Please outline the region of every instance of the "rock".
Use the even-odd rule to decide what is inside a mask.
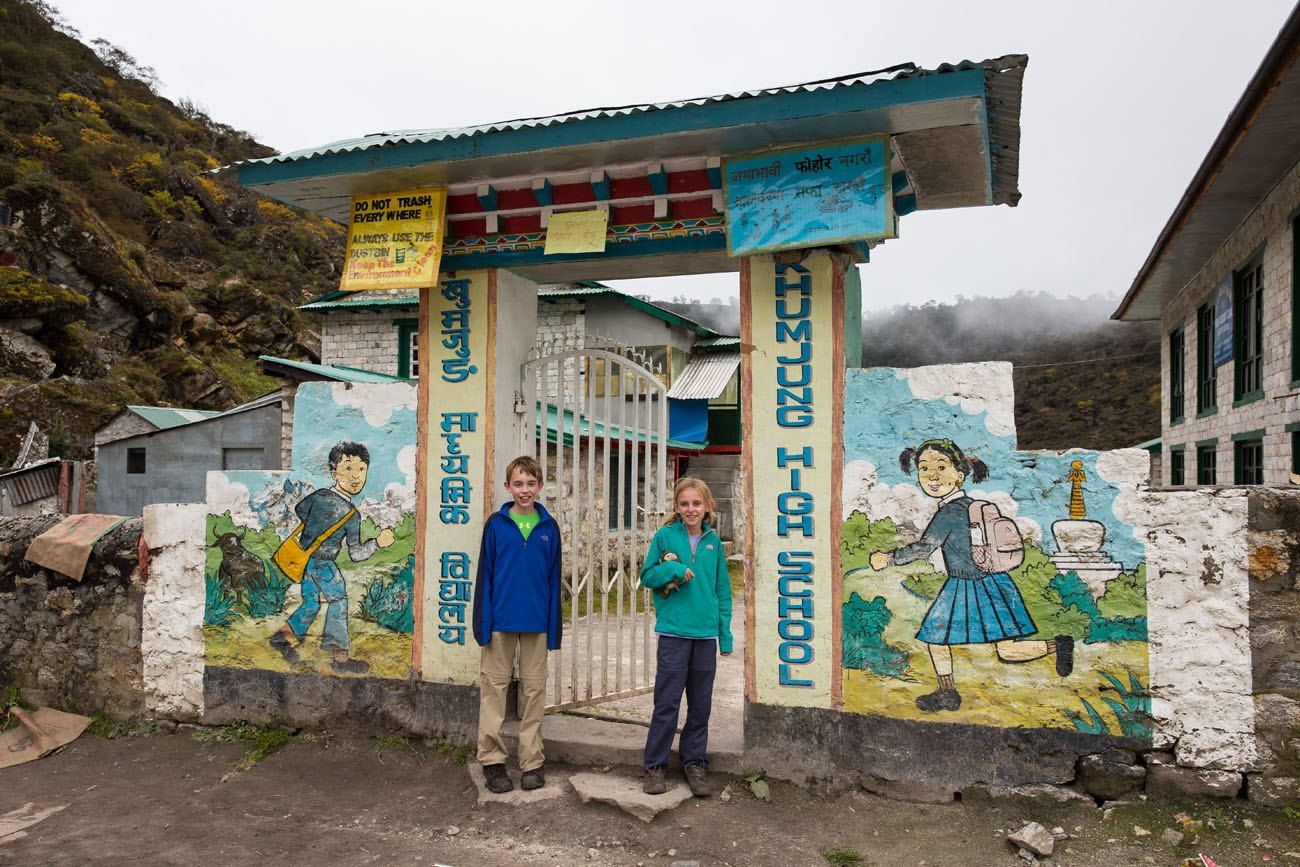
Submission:
[[[471,779],[475,784],[478,795],[477,802],[480,807],[488,803],[496,803],[512,805],[525,805],[560,797],[564,794],[563,780],[552,773],[548,773],[548,782],[542,788],[526,791],[521,788],[520,772],[512,768],[508,772],[515,787],[509,792],[498,794],[487,790],[482,767],[479,763],[470,763],[467,768]]]
[[[1018,851],[1018,856],[1029,864],[1032,865],[1036,865],[1040,863],[1034,854],[1029,850],[1021,847]]]
[[[1057,826],[1052,828],[1051,831],[1053,838],[1059,842],[1069,839],[1070,835],[1061,827]]]
[[[199,312],[186,324],[186,335],[194,345],[201,345],[214,342],[222,337],[225,332],[222,328],[210,314]]]
[[[1139,790],[1146,779],[1147,769],[1135,763],[1110,760],[1109,751],[1100,755],[1088,755],[1080,759],[1078,767],[1078,779],[1083,788],[1093,796],[1107,800],[1117,800]],[[1116,749],[1115,753],[1125,752]]]
[[[1043,826],[1036,822],[1029,822],[1018,831],[1007,836],[1008,841],[1017,846],[1030,851],[1035,855],[1050,856],[1054,850],[1055,840],[1050,832]]]
[[[991,785],[978,785],[967,787],[961,791],[963,801],[985,801],[1009,799],[1023,799],[1037,802],[1047,800],[1057,803],[1085,803],[1092,806],[1094,802],[1088,796],[1070,789],[1043,783],[1011,787]]]
[[[865,791],[895,800],[915,803],[932,804],[946,804],[953,802],[955,791],[950,787],[919,781],[907,781],[882,778],[874,774],[866,773],[859,776],[859,784]]]
[[[574,775],[568,781],[584,803],[595,801],[612,804],[645,822],[650,822],[661,812],[675,808],[692,797],[689,790],[681,783],[672,785],[664,795],[648,795],[642,792],[639,780],[631,780],[620,776],[589,772]],[[675,850],[669,850],[669,856],[675,855]]]
[[[455,836],[460,833],[460,829],[456,826],[452,825],[447,828],[445,832],[447,836]]]
[[[1273,776],[1265,774],[1253,774],[1248,777],[1249,783],[1247,791],[1250,802],[1269,806],[1280,807],[1291,806],[1300,801],[1300,778],[1296,777]]]
[[[1151,832],[1143,827],[1135,825],[1133,830],[1135,836],[1140,837],[1150,836]]]
[[[36,339],[20,331],[0,327],[0,371],[26,379],[46,379],[56,370],[56,364],[50,352]]]
[[[1205,769],[1188,768],[1170,765],[1156,765],[1148,768],[1146,792],[1153,795],[1236,798],[1242,786],[1242,775],[1236,772]]]
[[[1176,846],[1181,845],[1184,839],[1184,834],[1174,829],[1166,828],[1161,835],[1161,841],[1170,846]]]
[[[31,317],[22,318],[0,319],[0,328],[4,328],[29,334],[33,334],[45,327],[44,321],[39,318]]]

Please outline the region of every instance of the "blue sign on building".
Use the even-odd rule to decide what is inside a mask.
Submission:
[[[1215,316],[1214,323],[1214,346],[1213,363],[1217,367],[1233,359],[1233,276],[1229,272],[1216,286],[1214,293]]]
[[[724,166],[729,255],[735,256],[856,241],[896,237],[889,169],[891,156],[887,137],[772,151],[726,159]]]

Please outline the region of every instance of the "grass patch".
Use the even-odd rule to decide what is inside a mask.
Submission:
[[[394,754],[413,756],[422,766],[425,762],[426,756],[422,750],[417,747],[406,735],[391,735],[376,740],[374,747],[378,760],[383,764],[385,756]]]
[[[841,846],[833,848],[828,848],[821,853],[828,863],[837,867],[851,867],[851,865],[859,865],[864,863],[862,855],[855,849],[845,846]]]
[[[0,711],[3,711],[3,716],[0,716],[0,733],[5,732],[19,725],[17,717],[8,712],[8,708],[19,705],[19,690],[17,684],[11,684],[4,691],[5,698],[0,706]]]
[[[198,731],[193,737],[201,743],[244,743],[249,745],[249,749],[234,767],[238,771],[247,770],[277,752],[292,740],[314,741],[328,739],[328,735],[297,735],[290,730],[277,727],[261,727],[246,722],[238,721],[229,725],[217,728]]]
[[[433,748],[439,758],[460,765],[466,765],[475,754],[475,747],[471,744],[461,744],[440,741],[433,744]]]
[[[94,736],[110,740],[152,733],[161,730],[154,722],[147,720],[123,721],[114,720],[103,714],[96,714],[86,731]]]

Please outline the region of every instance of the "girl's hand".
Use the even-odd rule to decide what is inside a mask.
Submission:
[[[870,555],[869,562],[872,569],[878,571],[885,569],[889,565],[890,555],[885,552],[875,552]]]
[[[681,580],[681,583],[686,583],[693,579],[694,575],[693,571],[689,568],[687,568],[684,576]]]
[[[389,547],[394,543],[395,539],[394,532],[390,529],[382,529],[376,540],[378,548],[385,548]]]

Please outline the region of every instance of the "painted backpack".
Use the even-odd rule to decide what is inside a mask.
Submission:
[[[987,574],[1008,572],[1021,564],[1024,559],[1024,545],[1023,540],[1014,521],[1002,515],[995,503],[974,499],[968,510],[974,563],[980,571]]]

